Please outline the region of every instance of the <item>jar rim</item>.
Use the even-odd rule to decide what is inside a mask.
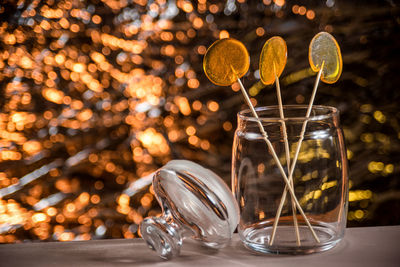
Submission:
[[[285,117],[282,121],[317,121],[324,120],[330,118],[339,116],[339,110],[336,108],[331,106],[317,105],[313,105],[312,110],[326,111],[326,114],[312,115],[308,118],[304,116],[294,117]],[[259,119],[252,116],[250,109],[244,109],[246,110],[239,111],[237,115],[240,120],[257,122],[259,120],[265,122],[281,122],[282,120],[279,116],[273,117],[265,117],[259,116]],[[273,110],[279,110],[279,105],[271,105],[269,106],[261,106],[255,108],[256,112],[268,111]],[[308,105],[284,105],[282,110],[289,109],[295,109],[304,110],[305,114],[308,107]]]

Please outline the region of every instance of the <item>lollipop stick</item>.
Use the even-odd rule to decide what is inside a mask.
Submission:
[[[257,122],[263,137],[272,155],[274,160],[277,165],[280,172],[285,182],[291,196],[295,202],[296,205],[299,211],[303,217],[306,223],[310,229],[315,239],[319,242],[319,239],[313,229],[309,221],[301,207],[294,193],[293,187],[291,185],[287,177],[272,145],[268,138],[268,136],[264,129],[262,124],[255,110],[245,89],[239,78],[237,80],[240,86],[241,90],[246,102],[250,109],[253,115],[257,120]]]
[[[302,127],[301,135],[300,133],[300,138],[297,145],[295,154],[290,171],[289,177],[291,174],[292,176],[296,165],[297,161],[300,150],[304,136],[308,120],[304,120]],[[318,73],[314,86],[312,94],[306,114],[306,118],[308,119],[309,118],[311,113],[312,107],[315,97],[319,83],[323,68],[324,64],[323,60],[321,67],[321,68]]]
[[[282,129],[284,138],[286,158],[287,164],[288,174],[290,169],[290,152],[288,139],[287,134],[286,124],[284,120],[284,115],[281,94],[280,85],[278,77],[275,71],[275,81],[278,101],[280,116],[282,125]],[[279,212],[276,213],[275,221],[274,219],[273,229],[269,245],[273,244],[277,228],[279,222],[280,214],[285,200],[282,196],[278,209]],[[292,208],[293,220],[295,228],[295,232],[297,245],[301,245],[298,225],[296,211],[296,207],[294,199],[291,200]],[[289,180],[293,189],[294,187],[292,176],[289,176]],[[284,194],[286,199],[287,186],[285,186]],[[275,70],[275,61],[274,63],[274,72]]]
[[[289,172],[289,179],[293,177],[293,173],[296,165],[302,142],[304,138],[305,131],[307,124],[308,120],[305,120],[303,123],[301,132],[299,140],[296,149],[295,155],[292,162],[292,165]],[[317,90],[324,64],[324,62],[323,62],[320,70],[318,73],[314,86],[312,94],[306,114],[306,118],[309,118]],[[283,205],[285,201],[288,189],[287,184],[282,195],[281,200],[276,217],[280,217]],[[270,244],[272,244],[273,240],[271,236],[271,240]]]

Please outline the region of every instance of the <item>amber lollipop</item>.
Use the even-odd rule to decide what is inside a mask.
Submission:
[[[206,75],[210,81],[217,85],[224,86],[229,86],[231,85],[246,74],[249,68],[250,62],[248,52],[244,44],[237,40],[232,38],[225,38],[227,39],[222,39],[215,42],[208,48],[203,61],[203,68]]]
[[[249,66],[249,56],[246,48],[241,42],[232,38],[225,39],[222,39],[215,42],[207,49],[203,63],[203,67],[206,75],[214,84],[227,86],[232,84],[236,81],[239,83],[241,91],[245,99],[245,100],[251,111],[253,116],[257,119],[257,123],[270,152],[287,186],[289,192],[296,205],[297,208],[308,224],[311,227],[299,203],[296,198],[293,188],[290,183],[271,142],[268,138],[268,134],[266,133],[260,120],[240,79],[248,70]]]
[[[211,45],[207,50],[203,62],[203,68],[206,75],[210,81],[217,85],[224,86],[232,85],[235,81],[239,83],[241,90],[247,104],[251,110],[254,116],[258,118],[250,99],[243,85],[240,80],[247,72],[249,68],[250,62],[248,51],[242,42],[232,38],[227,38],[218,40]]]
[[[262,82],[266,85],[270,85],[276,82],[280,83],[278,79],[283,71],[286,65],[287,59],[287,48],[286,43],[282,37],[278,36],[274,36],[266,41],[262,49],[260,56],[260,61],[259,65],[260,69],[260,77]]]

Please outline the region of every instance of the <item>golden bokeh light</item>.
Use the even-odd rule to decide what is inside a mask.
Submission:
[[[28,239],[65,241],[107,238],[139,238],[138,224],[148,215],[155,215],[160,212],[152,187],[148,184],[142,188],[131,190],[136,181],[153,172],[173,158],[184,158],[216,166],[215,162],[220,152],[229,153],[236,120],[235,113],[245,107],[237,93],[240,89],[238,82],[225,89],[209,84],[201,68],[201,62],[209,45],[216,40],[224,38],[239,38],[249,49],[252,60],[271,33],[281,32],[293,48],[288,57],[303,53],[298,47],[297,29],[323,29],[330,32],[344,31],[344,27],[335,23],[343,13],[332,7],[332,18],[321,23],[321,14],[327,3],[308,5],[281,0],[239,1],[138,0],[132,1],[101,0],[96,2],[63,0],[21,1],[0,7],[0,44],[0,243],[10,243]],[[364,126],[356,129],[345,128],[345,135],[350,144],[347,154],[351,162],[359,157],[359,147],[378,148],[358,168],[363,170],[363,176],[386,180],[398,174],[399,167],[394,158],[387,156],[400,139],[400,130],[396,117],[374,103],[353,103],[361,115],[359,122]],[[349,220],[356,222],[369,218],[368,210],[378,193],[357,184],[350,191],[350,206]],[[276,103],[270,87],[263,90],[251,86],[259,81],[258,64],[252,65],[242,80],[252,97],[252,104]],[[315,74],[309,69],[297,70],[282,76],[282,88],[293,84],[299,88],[309,88],[300,82]],[[344,83],[369,88],[372,84],[369,77],[351,74]],[[305,194],[304,199],[323,198],[324,191],[337,185],[325,182],[311,194]],[[357,32],[357,46],[370,45],[371,37]],[[305,103],[309,96],[299,90],[293,98],[297,103]],[[315,156],[303,150],[298,160],[305,162]],[[333,99],[338,98],[340,85],[328,94]],[[390,64],[376,70],[383,77]],[[376,66],[376,62],[367,62],[363,67]],[[17,18],[10,16],[16,9],[19,13]],[[300,179],[313,179],[311,174]],[[261,212],[257,215],[263,219],[266,214]],[[327,154],[320,150],[322,158]],[[364,53],[355,55],[362,58]],[[298,64],[292,60],[291,66]]]

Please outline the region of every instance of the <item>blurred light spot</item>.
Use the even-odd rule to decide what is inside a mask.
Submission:
[[[207,104],[208,109],[213,112],[214,112],[218,111],[219,107],[219,104],[215,101],[209,101]]]
[[[386,117],[381,111],[377,110],[378,111],[375,111],[373,115],[376,120],[380,123],[384,123],[386,121]]]
[[[292,10],[293,13],[296,14],[299,12],[299,6],[297,5],[293,5]]]
[[[188,142],[192,145],[197,145],[199,141],[199,138],[198,137],[193,135],[194,136],[190,136],[188,139]]]
[[[94,195],[92,195],[92,197],[90,199],[93,204],[98,204],[100,201],[100,196],[96,194]]]
[[[232,130],[232,123],[228,121],[225,121],[223,124],[223,129],[226,131],[228,131]]]
[[[357,218],[355,219],[362,219],[364,216],[364,212],[361,210],[357,210],[354,212],[354,216]]]
[[[263,36],[265,33],[265,31],[263,27],[258,27],[256,30],[256,34],[259,36]]]
[[[201,110],[202,106],[202,103],[200,101],[196,100],[192,103],[192,105],[193,109],[197,111]]]
[[[229,38],[229,34],[226,30],[222,30],[219,34],[219,39],[222,39]]]
[[[301,15],[305,15],[307,10],[306,7],[302,6],[300,6],[298,10],[298,13]]]
[[[196,129],[192,126],[190,126],[186,128],[186,132],[188,136],[189,135],[190,136],[195,134],[196,133]]]
[[[312,20],[315,18],[315,12],[312,10],[308,10],[306,13],[306,15],[307,19]]]
[[[32,222],[35,223],[44,222],[47,218],[46,214],[42,213],[35,213],[32,217]]]
[[[274,2],[277,6],[281,7],[285,5],[285,0],[274,0]]]
[[[208,150],[210,148],[210,144],[208,140],[202,140],[200,144],[200,147],[204,150]]]

